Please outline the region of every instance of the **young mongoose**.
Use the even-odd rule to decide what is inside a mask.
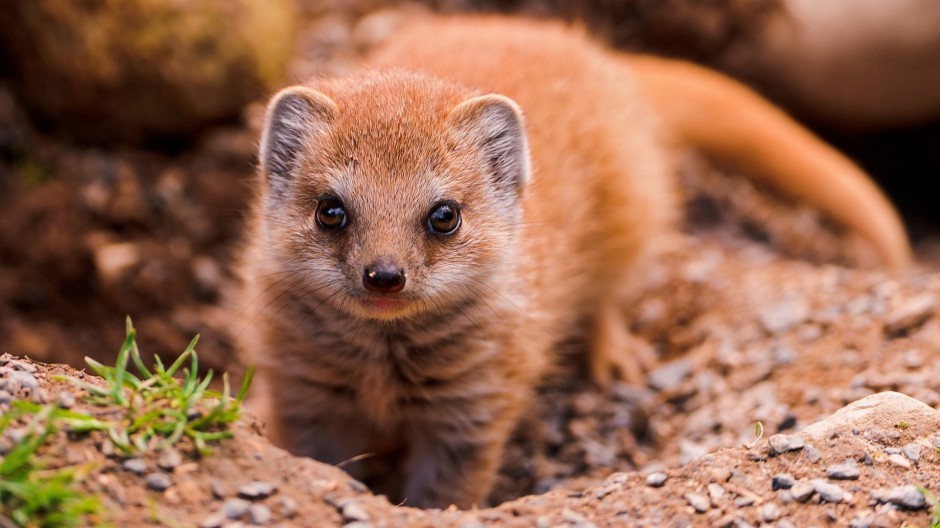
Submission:
[[[903,265],[909,257],[904,233],[890,205],[858,169],[746,89],[725,78],[686,64],[610,53],[579,32],[557,24],[490,18],[457,18],[420,23],[404,31],[373,59],[374,69],[345,79],[319,80],[280,91],[269,104],[260,147],[261,178],[243,268],[242,310],[253,318],[239,333],[247,360],[258,365],[258,403],[274,441],[293,452],[336,464],[365,453],[389,466],[383,490],[394,500],[421,507],[482,504],[490,490],[507,438],[552,359],[555,345],[577,333],[586,340],[593,375],[603,382],[612,370],[629,373],[633,360],[620,306],[660,239],[671,231],[679,209],[672,164],[660,140],[663,134],[737,161],[819,206],[869,240],[889,265]]]

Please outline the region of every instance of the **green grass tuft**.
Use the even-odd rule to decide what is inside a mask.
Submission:
[[[13,407],[0,418],[0,435],[4,434],[12,422],[22,419],[29,419],[25,434],[0,460],[0,518],[6,517],[19,527],[67,527],[88,525],[88,516],[99,513],[101,505],[97,498],[84,495],[76,486],[81,479],[83,471],[82,467],[69,467],[53,470],[45,469],[38,451],[50,436],[58,431],[57,424],[59,420],[74,421],[73,413],[59,409],[51,405],[42,407],[28,402],[14,402]]]
[[[86,358],[89,367],[107,382],[107,387],[103,388],[75,379],[69,380],[89,393],[88,402],[100,406],[118,407],[122,418],[109,422],[105,430],[115,446],[125,454],[133,454],[175,445],[183,437],[190,437],[200,454],[209,451],[208,443],[233,436],[227,426],[238,419],[254,371],[249,367],[237,396],[232,398],[227,374],[223,375],[223,392],[208,389],[213,376],[211,369],[203,379],[198,376],[198,357],[195,349],[199,336],[194,337],[182,354],[167,368],[157,356],[151,370],[145,366],[136,343],[136,332],[129,317],[126,322],[126,338],[120,350],[114,366],[106,366],[90,358]],[[128,371],[130,361],[135,365],[138,375]],[[188,368],[183,367],[188,362]]]

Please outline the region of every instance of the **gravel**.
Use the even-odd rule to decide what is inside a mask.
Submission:
[[[154,472],[146,475],[145,480],[147,487],[155,491],[164,491],[172,486],[172,479],[168,474],[160,472]]]
[[[668,478],[668,474],[661,472],[655,472],[648,475],[645,480],[646,485],[656,488],[661,487],[665,484]]]
[[[843,463],[831,465],[826,468],[827,477],[834,480],[853,480],[858,479],[860,472],[854,460],[849,460]]]
[[[239,487],[237,492],[239,497],[254,500],[267,498],[277,491],[277,486],[269,482],[259,481],[254,481]]]
[[[915,485],[907,485],[881,490],[875,490],[871,492],[871,497],[880,503],[889,503],[899,506],[903,508],[915,510],[922,509],[927,507],[927,500],[923,493]]]
[[[804,448],[806,444],[802,437],[795,435],[789,435],[777,434],[772,436],[768,439],[771,449],[769,453],[772,456],[792,451],[800,450]]]

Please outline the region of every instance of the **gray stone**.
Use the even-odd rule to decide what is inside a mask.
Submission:
[[[918,488],[913,485],[906,485],[892,488],[872,491],[871,494],[872,498],[881,503],[887,503],[894,504],[903,508],[916,510],[925,508],[927,505],[927,500]]]
[[[371,518],[367,511],[362,506],[358,501],[349,501],[342,506],[341,513],[345,521],[369,521]]]
[[[924,294],[907,300],[886,317],[884,327],[885,333],[890,336],[895,336],[907,333],[919,327],[931,317],[937,301],[936,295],[931,294]]]
[[[661,472],[655,472],[650,474],[646,478],[646,485],[656,488],[661,487],[664,485],[668,478],[668,474]]]
[[[810,482],[812,485],[814,490],[820,497],[825,502],[837,503],[842,502],[845,497],[845,491],[839,486],[822,479],[814,479]]]
[[[145,478],[145,482],[148,487],[149,488],[156,491],[164,491],[172,486],[172,480],[168,474],[160,472],[149,473]]]
[[[782,332],[802,323],[807,320],[809,314],[809,310],[805,299],[798,297],[792,297],[766,307],[760,310],[758,315],[761,324],[768,333],[775,334]]]
[[[72,393],[68,392],[58,392],[56,400],[58,407],[65,409],[70,409],[75,406],[76,401],[75,397]]]
[[[793,498],[799,502],[805,502],[810,499],[815,491],[815,487],[812,483],[804,481],[797,482],[790,488],[789,492]]]
[[[172,447],[167,447],[161,451],[156,464],[161,468],[166,470],[171,471],[181,464],[183,460],[182,456],[178,450]]]
[[[784,489],[790,489],[794,485],[796,481],[792,474],[786,473],[781,473],[773,476],[771,482],[773,490]]]
[[[768,439],[771,448],[770,455],[776,455],[791,451],[802,450],[805,446],[805,442],[801,436],[793,435],[775,434]]]
[[[249,510],[251,506],[250,502],[246,500],[238,498],[231,498],[223,501],[222,511],[227,519],[238,519],[245,515]]]
[[[780,515],[780,511],[776,504],[772,502],[769,502],[764,504],[761,508],[761,517],[764,522],[770,522],[774,521],[778,519]]]
[[[253,504],[249,509],[249,516],[252,523],[258,525],[263,525],[268,523],[272,518],[272,512],[268,506],[261,504]]]
[[[202,520],[199,524],[199,528],[221,528],[224,524],[226,520],[226,515],[222,512],[216,512],[209,515]]]
[[[692,362],[686,359],[679,359],[665,364],[651,372],[648,378],[650,387],[658,391],[667,391],[674,390],[690,375],[693,370],[693,366]]]
[[[854,480],[858,478],[860,474],[860,472],[855,462],[851,460],[849,460],[843,463],[831,465],[826,468],[826,473],[828,478],[836,480]]]
[[[902,453],[915,464],[919,462],[921,454],[922,446],[917,443],[910,443],[902,447]]]
[[[238,487],[238,496],[243,498],[255,500],[256,499],[263,499],[269,497],[277,491],[277,487],[272,483],[261,481],[254,481]]]
[[[122,463],[122,467],[126,470],[139,475],[143,475],[147,470],[147,465],[142,459],[138,458],[131,458],[126,460]]]
[[[697,493],[687,493],[682,496],[693,508],[698,513],[703,513],[709,510],[711,506],[709,498],[704,495]]]

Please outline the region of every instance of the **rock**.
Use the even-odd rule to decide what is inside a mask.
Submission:
[[[171,471],[181,464],[183,460],[182,456],[178,450],[170,446],[161,451],[157,461],[157,466],[165,470]]]
[[[266,498],[273,494],[277,491],[277,487],[273,484],[261,481],[254,481],[238,487],[238,496],[244,498],[253,500]]]
[[[122,463],[122,467],[126,470],[139,475],[143,475],[147,470],[147,465],[142,459],[138,458],[131,458],[126,460]]]
[[[199,524],[199,528],[221,528],[226,520],[226,515],[222,512],[215,512],[204,518]]]
[[[902,452],[909,460],[915,464],[919,463],[922,448],[920,444],[916,443],[909,443],[902,447]]]
[[[892,464],[900,467],[906,469],[911,469],[912,465],[909,459],[900,454],[891,454],[887,456],[887,461]]]
[[[787,452],[799,450],[803,449],[805,446],[805,442],[801,436],[793,435],[775,434],[768,439],[771,449],[769,454],[773,456]]]
[[[784,489],[790,489],[794,485],[796,481],[792,474],[786,473],[781,473],[773,476],[771,482],[772,488],[773,490]]]
[[[682,496],[693,508],[698,513],[703,513],[709,510],[711,506],[710,500],[707,496],[697,493],[687,493]]]
[[[863,432],[864,437],[878,442],[880,438],[892,439],[900,435],[895,431],[886,431],[881,428],[886,417],[890,417],[894,422],[905,421],[909,423],[916,423],[934,419],[937,415],[938,411],[915,399],[896,392],[886,391],[862,398],[840,409],[828,417],[805,428],[803,433],[822,442],[833,435],[843,432],[849,433],[856,429]]]
[[[815,487],[812,483],[804,481],[799,481],[792,486],[789,491],[794,500],[801,502],[805,502],[810,499],[815,491]]]
[[[249,509],[249,516],[252,523],[258,525],[266,525],[272,518],[272,512],[268,506],[261,504],[253,504]]]
[[[768,333],[775,334],[785,331],[807,320],[809,313],[809,309],[805,299],[798,297],[791,297],[775,304],[765,307],[758,312],[759,319],[761,324]]]
[[[677,389],[680,384],[690,375],[693,370],[693,366],[692,362],[686,359],[679,359],[665,364],[654,370],[650,373],[648,378],[650,387],[658,391],[671,391]]]
[[[369,521],[371,518],[367,511],[362,506],[358,501],[351,501],[347,502],[342,506],[341,513],[345,521]]]
[[[769,502],[764,504],[761,508],[761,519],[765,522],[769,523],[774,521],[778,519],[780,515],[780,511],[776,504],[772,502]]]
[[[70,409],[75,406],[76,401],[75,397],[72,393],[63,391],[58,393],[56,399],[57,406],[63,409]]]
[[[661,472],[655,472],[650,474],[646,478],[646,485],[656,488],[661,487],[664,485],[668,478],[668,474]]]
[[[282,517],[289,519],[293,518],[296,514],[297,510],[297,504],[295,500],[289,497],[282,497],[279,502],[279,512]]]
[[[224,501],[222,508],[222,511],[227,519],[239,519],[247,513],[251,507],[251,503],[246,500],[238,498],[231,498]]]
[[[822,479],[813,479],[810,482],[814,490],[820,497],[824,501],[834,503],[842,502],[845,496],[844,490],[840,486],[828,482]]]
[[[826,468],[826,473],[828,478],[836,480],[854,480],[858,478],[860,474],[860,472],[854,460],[849,460],[843,463],[831,465]]]
[[[925,322],[932,316],[937,300],[936,296],[932,294],[925,294],[909,299],[890,313],[885,319],[884,330],[888,336],[898,336],[908,333],[921,325]]]
[[[160,472],[149,473],[145,478],[145,480],[147,487],[155,491],[164,491],[172,486],[172,480],[168,474]]]
[[[871,492],[871,497],[879,503],[887,503],[894,504],[903,508],[914,510],[922,509],[927,507],[927,502],[926,498],[916,485],[906,485],[888,489],[876,490]]]
[[[0,19],[0,42],[9,61],[11,83],[28,111],[39,120],[83,142],[137,142],[171,136],[190,137],[210,124],[226,118],[237,117],[244,105],[281,81],[288,58],[294,50],[298,25],[293,2],[282,0],[212,0],[197,2],[180,2],[169,0],[124,0],[118,3],[36,1],[11,4]]]

